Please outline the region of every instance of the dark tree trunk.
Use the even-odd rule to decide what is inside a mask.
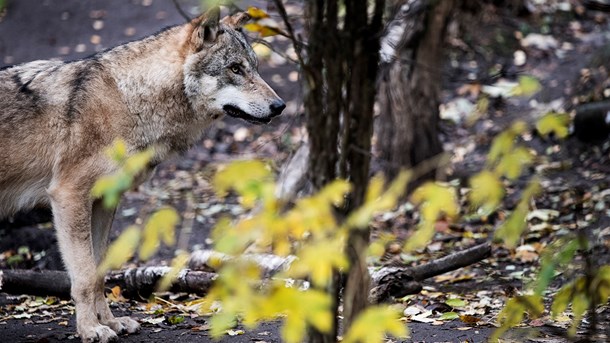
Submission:
[[[373,15],[369,20],[367,13],[367,1],[346,1],[346,24],[347,40],[351,43],[350,50],[350,59],[347,64],[351,66],[351,72],[348,79],[347,90],[347,114],[344,121],[347,130],[343,147],[343,152],[349,162],[347,175],[354,186],[350,207],[354,209],[363,204],[366,187],[369,177],[371,142],[373,130],[373,116],[378,74],[380,40],[379,35],[382,29],[382,20],[385,4],[384,0],[376,0]],[[344,331],[349,329],[352,323],[368,304],[368,292],[370,280],[366,262],[366,253],[370,237],[370,229],[366,227],[351,231],[348,238],[346,254],[351,265],[347,273],[343,299]]]
[[[354,186],[347,211],[358,206],[362,203],[368,182],[374,101],[376,92],[375,86],[378,75],[379,55],[379,44],[385,0],[375,0],[372,15],[368,15],[368,0],[347,0],[342,2],[331,0],[310,0],[306,5],[309,35],[306,61],[303,67],[306,93],[305,102],[310,149],[308,175],[315,189],[319,189],[329,182],[339,177],[348,179]],[[344,330],[349,328],[351,321],[367,304],[369,280],[365,259],[369,236],[368,228],[356,231],[348,239],[347,255],[351,266],[346,277],[346,287],[344,293]],[[310,330],[309,342],[336,342],[338,326],[336,322],[332,333],[324,334]],[[327,291],[336,295],[334,307],[338,307],[339,279],[338,273]],[[347,11],[342,19],[338,14],[341,3]]]
[[[432,1],[413,1],[408,8],[400,6],[404,1],[398,1],[391,13],[397,13],[390,27],[403,32],[397,37],[386,37],[386,40],[395,40],[388,43],[395,46],[395,54],[383,67],[379,91],[380,116],[378,121],[377,132],[378,149],[380,153],[380,160],[389,179],[395,177],[401,169],[413,167],[442,153],[443,149],[438,135],[440,94],[444,39],[447,25],[455,0]]]

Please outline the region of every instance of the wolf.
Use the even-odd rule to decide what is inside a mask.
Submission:
[[[169,28],[141,40],[128,43],[81,60],[69,62],[51,61],[36,61],[0,69],[0,218],[40,205],[50,206],[60,250],[71,281],[71,296],[75,304],[77,331],[83,342],[109,342],[117,339],[117,334],[139,331],[139,323],[128,317],[114,317],[105,299],[103,278],[97,276],[96,267],[104,257],[108,236],[115,210],[103,207],[99,199],[91,199],[91,188],[99,177],[116,171],[117,166],[103,151],[116,139],[123,139],[130,154],[154,146],[151,168],[172,154],[185,151],[200,138],[205,128],[225,115],[239,118],[255,124],[264,124],[282,113],[285,103],[259,75],[257,57],[240,29],[250,17],[246,12],[220,18],[220,10],[216,7],[187,23]]]

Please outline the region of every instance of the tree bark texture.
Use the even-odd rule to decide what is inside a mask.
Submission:
[[[396,14],[389,26],[388,35],[384,38],[385,48],[394,49],[393,54],[388,52],[382,68],[379,90],[379,102],[380,114],[377,125],[377,138],[380,161],[388,179],[395,177],[401,169],[413,167],[442,153],[443,149],[438,135],[440,94],[444,39],[448,22],[456,0],[429,1],[423,0],[395,1],[392,12]]]
[[[347,0],[342,2],[331,0],[311,0],[306,3],[308,36],[307,61],[303,67],[305,84],[305,107],[310,148],[308,176],[316,190],[338,177],[348,179],[354,187],[347,210],[361,205],[368,182],[374,101],[376,92],[376,81],[378,76],[379,44],[385,0],[375,0],[370,14],[367,0]],[[347,255],[351,266],[346,276],[346,284],[343,295],[344,321],[344,331],[349,328],[351,321],[367,306],[368,274],[364,257],[369,238],[368,227],[352,233],[348,239]],[[336,342],[338,324],[330,333],[324,334],[311,331],[309,342]],[[335,281],[326,291],[338,295],[339,287],[336,276]],[[339,16],[339,5],[345,6],[345,16]],[[334,309],[339,305],[336,297]]]

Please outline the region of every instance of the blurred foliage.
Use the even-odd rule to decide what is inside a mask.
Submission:
[[[113,142],[110,147],[106,149],[106,154],[111,163],[118,167],[116,172],[109,175],[106,175],[97,180],[92,189],[91,193],[94,198],[102,198],[104,206],[110,209],[114,209],[118,204],[121,195],[132,187],[135,178],[146,171],[149,163],[154,154],[153,148],[148,149],[128,155],[127,147],[125,142],[119,139]]]
[[[219,263],[218,270],[219,277],[206,297],[204,311],[213,311],[216,304],[222,304],[211,322],[212,336],[219,336],[235,325],[235,318],[240,317],[248,328],[264,320],[283,318],[282,339],[287,342],[303,342],[308,324],[322,332],[329,332],[335,314],[331,312],[332,297],[323,290],[330,281],[335,270],[344,270],[349,267],[345,251],[346,238],[349,230],[357,230],[369,224],[375,214],[392,209],[403,192],[409,179],[407,172],[402,174],[385,189],[383,177],[375,177],[371,181],[365,204],[347,215],[342,222],[335,213],[335,208],[343,205],[352,185],[342,180],[333,181],[313,196],[298,199],[290,209],[282,211],[283,206],[274,195],[274,181],[268,177],[270,171],[263,163],[255,161],[244,161],[233,163],[216,174],[213,183],[219,196],[225,196],[229,190],[233,191],[245,206],[255,205],[258,210],[251,216],[232,224],[228,219],[219,222],[213,231],[214,248],[232,257]],[[403,323],[399,322],[397,313],[384,306],[366,311],[346,335],[353,341],[380,342],[385,333],[400,335],[406,334]],[[262,277],[260,268],[242,257],[246,251],[269,251],[279,255],[295,255],[296,259],[288,269],[278,274],[261,289]],[[302,285],[287,286],[286,280],[311,280],[311,286]],[[378,324],[373,328],[369,327],[371,319]],[[362,336],[360,332],[368,332],[367,336]]]
[[[495,330],[489,341],[492,342],[499,342],[500,337],[510,328],[521,323],[526,313],[532,318],[539,318],[544,312],[543,298],[538,295],[522,295],[524,296],[519,296],[509,299],[505,306],[499,314],[496,321],[502,326]]]
[[[526,313],[530,319],[540,317],[545,311],[543,297],[554,277],[574,261],[580,251],[587,251],[586,240],[571,237],[558,239],[544,249],[540,266],[533,289],[527,294],[514,297],[508,301],[497,319],[500,326],[489,340],[496,341],[510,328],[521,323]],[[487,190],[482,194],[471,193],[470,199],[473,205],[483,205],[485,214],[497,206],[500,191],[498,186],[501,175],[512,181],[520,177],[524,167],[533,162],[533,156],[528,150],[517,143],[517,137],[527,130],[526,125],[520,121],[494,139],[488,158],[488,170],[471,177],[471,184],[474,192],[475,188]],[[610,266],[602,266],[592,272],[592,276],[584,275],[565,285],[554,295],[551,310],[554,318],[565,311],[570,304],[572,309],[572,325],[568,333],[573,336],[585,313],[608,301],[610,294]],[[503,241],[508,248],[515,248],[526,227],[526,218],[530,210],[530,203],[541,190],[540,181],[534,176],[524,191],[518,204],[502,225],[496,230],[494,239]],[[543,137],[552,134],[557,138],[567,138],[570,118],[567,114],[550,112],[541,117],[535,124],[536,129]],[[528,85],[526,89],[535,87]]]
[[[158,249],[161,242],[172,247],[175,243],[175,228],[180,220],[178,213],[172,207],[164,207],[156,210],[149,218],[144,226],[133,225],[127,228],[110,246],[104,259],[98,267],[98,273],[105,274],[108,270],[119,267],[131,259],[138,249],[140,259],[145,260],[151,257]],[[126,143],[121,140],[116,140],[106,151],[107,158],[116,165],[116,171],[97,180],[93,187],[92,192],[93,197],[102,199],[104,206],[113,209],[117,206],[121,195],[133,186],[134,181],[139,175],[146,173],[151,159],[154,155],[154,149],[150,148],[140,152],[129,153]]]

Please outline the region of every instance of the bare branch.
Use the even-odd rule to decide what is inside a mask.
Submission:
[[[282,0],[273,0],[283,21],[285,25],[288,34],[288,38],[292,41],[294,48],[296,54],[300,65],[304,67],[305,65],[304,60],[302,56],[302,43],[296,36]]]
[[[188,22],[190,22],[192,19],[182,8],[178,2],[178,0],[172,0],[179,14]]]

